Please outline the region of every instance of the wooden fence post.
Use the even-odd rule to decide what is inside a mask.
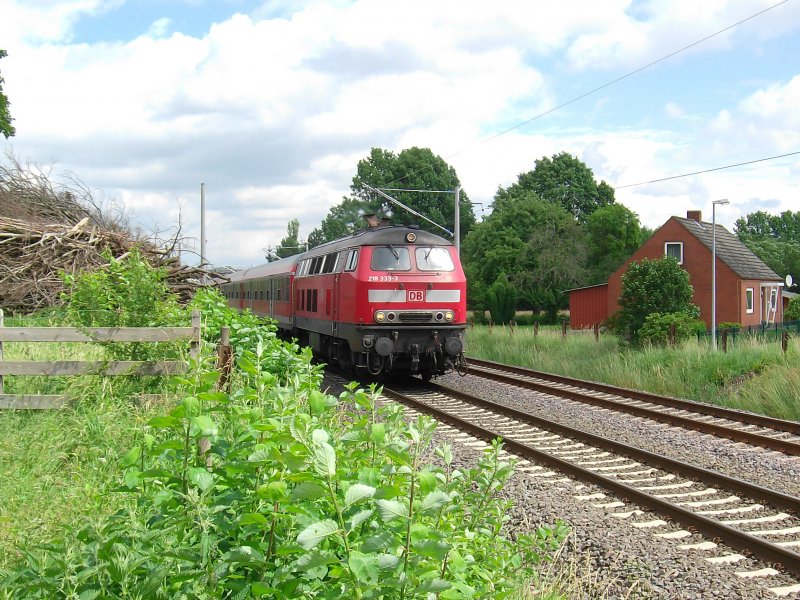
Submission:
[[[594,323],[593,328],[595,340],[597,342],[599,342],[599,323]]]
[[[567,335],[567,325],[566,321],[562,321],[562,338],[564,338],[565,339]]]
[[[789,335],[788,331],[783,331],[781,340],[782,352],[784,354],[786,354],[788,350],[788,343]],[[2,344],[0,342],[0,360],[2,357],[2,347],[1,349]],[[2,311],[0,311],[0,326],[2,323]],[[0,378],[0,393],[2,390],[2,378]]]
[[[537,337],[539,332],[539,323],[538,321],[534,321],[534,337]]]
[[[727,353],[728,339],[728,330],[726,327],[722,332],[722,349],[724,353]]]
[[[232,349],[230,345],[230,327],[221,327],[220,343],[217,345],[218,367],[221,373],[220,379],[218,385],[219,389],[230,392],[231,384],[231,377],[233,361]]]
[[[197,360],[199,358],[201,335],[201,315],[199,310],[193,310],[191,317],[191,325],[193,329],[192,340],[190,343],[190,356],[193,360]]]
[[[676,343],[676,327],[675,323],[670,323],[669,326],[668,339],[669,337],[669,346],[674,347]]]

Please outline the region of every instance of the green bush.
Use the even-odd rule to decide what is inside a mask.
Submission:
[[[646,317],[644,323],[639,331],[639,341],[644,344],[663,346],[669,342],[670,327],[674,325],[675,329],[675,342],[680,343],[685,341],[695,335],[697,324],[697,314],[693,313],[678,312],[665,314],[652,313]]]
[[[534,323],[538,322],[540,325],[545,323],[547,319],[546,315],[538,314],[533,314],[517,313],[514,318],[517,325],[522,326],[533,326]]]
[[[245,338],[248,346],[239,352],[230,394],[216,389],[218,374],[201,361],[192,375],[177,379],[181,400],[167,413],[150,419],[136,443],[119,460],[122,493],[131,494],[135,506],[65,533],[60,540],[40,550],[25,549],[20,560],[0,578],[0,596],[32,598],[95,598],[118,597],[163,598],[361,598],[378,599],[510,597],[527,584],[538,563],[549,558],[567,532],[561,524],[510,540],[505,534],[511,506],[500,494],[514,466],[501,455],[502,444],[496,440],[473,468],[456,467],[451,447],[430,448],[434,424],[424,416],[408,424],[399,405],[379,406],[377,390],[364,391],[352,384],[338,398],[320,392],[321,368],[311,363],[311,355],[275,338],[269,327],[253,326]],[[212,441],[207,454],[197,452],[201,438]],[[216,318],[227,322],[226,308],[218,304]],[[204,305],[216,302],[213,292],[197,301]],[[423,456],[438,456],[436,465],[425,464]]]
[[[735,322],[722,322],[717,324],[718,331],[729,330],[735,332],[741,331],[741,323]]]
[[[103,257],[109,262],[101,269],[82,272],[76,275],[67,274],[63,276],[67,289],[63,296],[69,321],[79,327],[144,327],[188,325],[188,315],[178,304],[176,297],[167,287],[165,270],[153,268],[135,249],[123,258],[117,259],[106,252]],[[176,356],[175,347],[167,344],[125,343],[114,342],[102,344],[109,358],[116,360],[149,360]]]
[[[488,309],[491,315],[492,322],[496,324],[507,324],[514,319],[516,307],[517,297],[516,290],[509,282],[507,277],[502,273],[487,291],[486,294]]]
[[[699,309],[691,303],[693,289],[689,281],[689,275],[672,256],[658,259],[643,259],[630,265],[622,277],[622,287],[619,300],[620,309],[612,321],[616,332],[627,341],[635,345],[641,341],[643,327],[649,315],[656,313],[663,315],[681,313],[685,313],[695,319],[699,314]],[[657,333],[650,327],[650,333]],[[658,320],[657,316],[651,323]]]
[[[800,320],[800,296],[797,296],[791,299],[785,311],[784,316],[784,321],[789,321]]]

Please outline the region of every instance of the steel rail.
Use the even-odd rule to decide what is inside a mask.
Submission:
[[[767,427],[781,426],[781,431],[794,433],[793,426],[800,435],[800,423],[796,423],[675,398],[664,397],[637,391],[533,371],[518,367],[470,359],[470,374],[583,403],[596,405],[685,428],[794,455],[800,455],[800,443],[699,420],[684,416],[671,414],[652,409],[589,395],[582,392],[560,388],[499,373],[493,369],[506,371],[510,373],[596,391],[700,413],[705,415]]]
[[[509,451],[559,470],[584,481],[599,485],[614,492],[618,496],[670,517],[685,527],[695,529],[713,538],[719,538],[732,547],[751,553],[759,559],[778,564],[795,575],[800,576],[800,554],[700,515],[627,485],[538,450],[524,443],[515,441],[499,433],[412,398],[398,391],[384,388],[383,393],[389,397],[427,413],[442,421],[487,441],[497,438],[503,438],[505,446]],[[509,417],[621,454],[660,466],[664,469],[716,484],[785,509],[800,515],[800,499],[741,480],[672,459],[545,420],[523,412],[435,384],[428,384],[429,389],[502,414]]]

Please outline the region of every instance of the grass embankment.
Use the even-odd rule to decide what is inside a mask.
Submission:
[[[131,500],[127,495],[114,493],[120,482],[119,456],[132,445],[137,434],[156,409],[140,407],[136,402],[113,400],[110,387],[116,384],[112,379],[52,377],[7,377],[5,381],[5,392],[15,394],[56,394],[68,391],[82,399],[73,409],[32,411],[0,410],[0,494],[0,570],[19,556],[19,548],[29,548],[53,538],[59,530],[114,512]],[[87,344],[7,343],[4,349],[5,360],[99,360],[103,355],[98,347]]]
[[[726,353],[711,350],[707,344],[692,340],[676,348],[624,349],[615,336],[601,335],[597,342],[592,334],[569,332],[566,339],[562,339],[560,331],[541,328],[539,336],[535,336],[532,328],[517,327],[512,334],[509,328],[477,326],[468,331],[468,354],[475,357],[564,375],[756,412],[783,419],[800,420],[800,368],[800,338],[790,339],[788,353],[783,356],[779,342],[741,337]]]

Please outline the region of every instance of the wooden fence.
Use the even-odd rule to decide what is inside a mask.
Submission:
[[[5,361],[3,353],[3,344],[11,342],[134,342],[151,343],[190,339],[190,354],[194,359],[199,353],[201,329],[200,311],[192,311],[192,327],[103,327],[82,329],[63,327],[4,327],[3,312],[0,308],[0,409],[46,409],[62,407],[69,398],[64,395],[17,395],[4,393],[4,376],[21,376],[130,375],[158,376],[185,372],[187,363],[179,361]]]

